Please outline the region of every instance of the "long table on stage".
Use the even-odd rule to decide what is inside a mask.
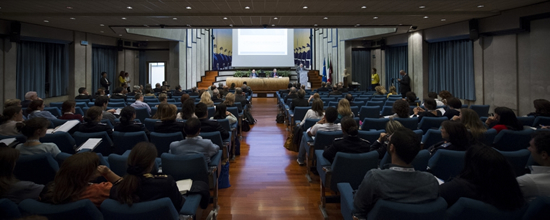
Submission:
[[[289,77],[273,78],[259,78],[239,77],[230,77],[226,79],[226,85],[230,86],[233,83],[235,83],[236,87],[240,87],[246,80],[248,86],[254,91],[277,91],[281,89],[287,89],[289,82]]]

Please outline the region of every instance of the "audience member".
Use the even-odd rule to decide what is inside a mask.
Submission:
[[[96,98],[94,105],[95,106],[101,107],[103,111],[102,118],[104,119],[108,119],[113,126],[114,126],[116,117],[112,114],[117,111],[114,109],[106,110],[109,102],[109,98],[105,96],[101,96]]]
[[[351,107],[349,101],[346,99],[340,99],[340,100],[337,107],[338,117],[338,119],[342,119],[344,117],[355,117],[353,112],[351,111]]]
[[[162,104],[168,104],[167,98],[168,100],[168,95],[165,93],[160,93],[158,97],[158,99],[161,105]],[[158,108],[158,105],[156,105],[154,106]]]
[[[390,86],[389,89],[389,93],[387,94],[387,98],[389,98],[389,96],[394,95],[399,95],[396,90],[396,87],[394,86]]]
[[[456,203],[460,197],[465,197],[481,201],[492,205],[501,210],[515,210],[521,208],[525,202],[522,197],[522,193],[517,181],[515,179],[515,175],[507,159],[500,153],[491,147],[480,145],[474,145],[466,151],[464,162],[464,167],[459,175],[451,180],[439,186],[439,192],[441,197],[445,199],[449,207]]]
[[[201,123],[201,131],[204,132],[212,132],[219,131],[222,138],[222,139],[226,139],[229,138],[229,132],[222,127],[217,121],[208,119],[208,113],[207,106],[203,103],[198,103],[195,107],[195,114],[200,121]]]
[[[317,92],[328,91],[328,88],[326,86],[328,85],[324,82],[322,82],[321,86],[318,90],[317,88]]]
[[[410,110],[409,104],[406,101],[402,100],[396,100],[393,105],[392,108],[392,110],[394,114],[389,117],[390,118],[409,118],[409,114]]]
[[[436,105],[439,106],[444,106],[445,104],[437,98],[438,96],[439,95],[435,92],[429,92],[428,94],[428,98],[434,99],[436,101]]]
[[[160,83],[156,83],[155,86],[156,87],[152,90],[156,93],[158,93],[162,92],[161,84]]]
[[[344,117],[341,121],[341,129],[343,134],[343,138],[336,138],[330,146],[323,151],[323,157],[332,163],[334,160],[338,152],[349,153],[364,153],[370,151],[370,145],[369,141],[363,139],[358,137],[358,131],[359,127],[353,118],[349,117]]]
[[[387,91],[386,90],[383,86],[376,86],[375,89],[376,93],[375,91],[374,95],[386,95]]]
[[[295,87],[291,87],[289,93],[284,99],[285,105],[289,99],[292,100],[295,98],[297,98],[297,91]]]
[[[240,102],[243,108],[244,109],[249,102],[246,97],[245,93],[243,92],[241,88],[237,88],[235,91],[235,102]]]
[[[370,150],[371,151],[377,150],[375,151],[377,151],[379,155],[379,159],[381,159],[385,156],[388,147],[389,141],[388,137],[389,137],[399,128],[403,128],[404,126],[398,121],[391,119],[386,123],[385,130],[385,132],[380,133],[379,138],[371,145]]]
[[[550,135],[550,131],[544,130],[542,131],[538,131],[533,134],[528,150],[531,152],[531,156],[538,165],[533,165],[530,167],[531,173],[517,177],[517,181],[525,199],[530,200],[537,196],[550,196]],[[489,163],[487,166],[491,166]],[[498,185],[498,182],[494,183]]]
[[[550,101],[549,101],[545,99],[536,99],[532,102],[534,103],[535,112],[529,113],[528,116],[532,116],[537,117],[539,116],[550,117]]]
[[[182,94],[180,97],[180,101],[183,107],[184,102],[191,97],[187,94]]]
[[[101,107],[95,106],[92,107],[86,111],[86,115],[84,119],[85,123],[79,125],[78,129],[77,129],[79,132],[88,133],[100,132],[105,131],[111,138],[113,132],[112,128],[108,124],[102,123],[100,122],[103,118],[103,113]]]
[[[342,82],[341,82],[339,83],[338,84],[338,90],[342,93],[346,93],[348,92],[348,88],[344,86]]]
[[[33,100],[28,106],[27,113],[29,113],[28,115],[28,119],[31,119],[36,117],[40,117],[48,119],[57,119],[55,116],[48,111],[44,111],[45,106],[43,100]]]
[[[328,94],[333,95],[342,95],[342,91],[338,89],[338,86],[336,85],[334,85],[331,92]]]
[[[154,127],[154,131],[160,133],[170,133],[181,132],[185,137],[184,128],[183,130],[184,124],[185,123],[176,121],[177,108],[175,105],[171,104],[161,104],[161,106],[163,105],[167,105],[162,107],[159,107],[159,111],[161,111],[161,115],[160,122],[156,122]]]
[[[410,91],[408,92],[407,92],[405,96],[406,96],[405,101],[407,101],[410,107],[411,106],[419,106],[419,104],[420,103],[416,102],[417,97],[415,93]]]
[[[201,97],[200,102],[205,104],[206,105],[208,106],[206,107],[214,107],[214,103],[211,98],[211,96],[209,92],[204,92],[206,93],[203,93]]]
[[[221,103],[217,105],[215,109],[216,111],[213,117],[210,118],[213,119],[228,119],[229,123],[232,125],[236,125],[237,121],[237,118],[231,113],[227,111],[227,108],[225,104]]]
[[[167,103],[163,103],[158,105],[156,113],[150,118],[155,119],[156,119],[160,120],[162,117],[163,112],[166,112],[165,108],[169,108],[169,105]]]
[[[447,100],[447,109],[443,115],[443,116],[447,117],[450,121],[454,116],[459,116],[460,114],[460,110],[462,106],[462,102],[457,98],[452,97]]]
[[[432,99],[428,98],[424,100],[424,106],[426,109],[425,111],[422,107],[417,107],[413,109],[414,114],[413,117],[418,117],[418,120],[421,121],[423,117],[442,117],[442,113],[438,110],[436,110],[436,102]]]
[[[21,100],[17,99],[7,99],[4,103],[4,109],[12,106],[16,106],[22,108]]]
[[[105,89],[101,88],[99,88],[94,95],[94,97],[92,98],[96,99],[101,96],[105,96]]]
[[[84,199],[88,199],[95,204],[96,207],[100,207],[101,203],[108,198],[112,186],[120,183],[123,179],[110,170],[107,166],[99,164],[99,158],[97,154],[93,152],[85,152],[72,155],[62,163],[55,177],[54,181],[46,186],[47,190],[41,197],[43,202],[55,204],[62,204],[69,203]],[[108,181],[96,184],[90,182],[95,180],[102,175]]]
[[[144,96],[151,97],[157,98],[156,97],[156,95],[154,94],[152,89],[146,89],[144,90],[145,92]]]
[[[234,105],[235,99],[235,95],[232,93],[228,93],[225,98],[225,99],[223,103],[224,105],[225,103],[226,107],[237,107]]]
[[[188,120],[189,119],[194,117],[195,118],[196,118],[195,113],[195,108],[194,99],[192,98],[187,98],[182,105],[182,109],[180,113],[178,113],[177,118],[178,119]]]
[[[462,123],[450,121],[444,121],[441,126],[441,134],[443,141],[437,143],[433,145],[428,148],[429,152],[433,155],[437,150],[442,149],[461,151],[466,151],[470,147],[471,143],[471,139],[470,135],[467,130],[467,129]]]
[[[347,93],[349,94],[346,94],[345,99],[346,99],[351,103],[353,100],[354,99],[352,94],[351,93]]]
[[[88,90],[84,87],[81,87],[78,89],[79,95],[74,98],[77,99],[86,99],[91,100],[92,98],[87,91]]]
[[[173,96],[179,97],[185,94],[186,93],[182,91],[182,87],[179,85],[178,84],[175,88],[175,90],[173,94]]]
[[[320,99],[314,99],[312,105],[311,109],[308,110],[305,115],[303,119],[300,123],[300,126],[303,126],[305,123],[306,119],[319,119],[323,118],[324,114],[324,108],[323,101]]]
[[[199,95],[198,91],[196,87],[192,87],[191,91],[192,92],[188,94],[191,96],[199,96]]]
[[[17,161],[20,155],[20,151],[9,147],[0,147],[0,198],[5,198],[17,204],[26,199],[31,199],[38,200],[41,198],[39,196],[45,185],[38,184],[28,181],[21,181],[16,178],[13,172]]]
[[[30,91],[25,94],[25,100],[21,102],[22,108],[28,108],[32,101],[38,100],[42,100],[38,97],[37,92],[33,91]]]
[[[487,126],[496,130],[499,132],[506,129],[511,130],[520,131],[518,130],[523,130],[523,126],[522,124],[517,118],[514,112],[510,108],[504,107],[497,107],[494,111],[494,116],[490,116],[485,122]]]
[[[21,132],[27,139],[25,143],[18,144],[15,148],[20,151],[21,155],[30,155],[46,153],[51,154],[54,158],[61,152],[55,143],[41,143],[40,138],[45,136],[50,122],[46,119],[41,117],[37,117],[26,121],[20,129]]]
[[[319,93],[315,93],[309,97],[308,102],[309,104],[312,100],[319,99],[320,99],[320,97]]]
[[[123,132],[132,132],[145,131],[148,137],[149,135],[149,131],[140,123],[136,123],[135,120],[136,116],[136,112],[134,108],[130,106],[126,106],[121,110],[120,117],[120,123],[116,124],[114,127],[114,131]]]
[[[124,99],[122,100],[126,101],[126,95],[123,94],[124,88],[122,87],[117,87],[116,89],[115,87],[114,93],[109,97],[112,99]]]
[[[421,203],[433,201],[439,197],[438,188],[438,182],[431,173],[416,171],[411,164],[414,159],[421,148],[419,139],[416,134],[409,129],[405,128],[398,128],[389,138],[389,143],[388,152],[390,153],[392,163],[382,169],[375,169],[369,170],[366,174],[355,195],[354,202],[355,211],[354,216],[360,218],[365,218],[369,212],[374,206],[378,199],[382,199],[400,203]]]
[[[470,132],[471,133],[474,140],[482,140],[487,129],[483,124],[478,115],[474,110],[467,108],[462,108],[459,116],[454,116],[451,120],[455,121],[459,120]]]
[[[450,92],[446,90],[441,90],[443,91],[440,91],[439,95],[441,98],[441,102],[443,102],[446,106],[447,104],[447,102],[449,98],[453,97],[453,96]]]
[[[127,96],[128,97],[133,97],[137,94],[142,94],[141,87],[138,85],[134,85],[133,88],[132,92],[128,93]]]
[[[144,102],[144,96],[141,94],[137,94],[133,97],[135,98],[135,102],[130,105],[131,107],[136,108],[143,108],[147,109],[148,115],[152,114],[151,113],[151,110],[149,105],[148,104]]]
[[[223,101],[221,98],[220,93],[218,89],[214,89],[213,92],[213,97],[212,95],[211,100],[215,103],[219,103]]]
[[[305,91],[303,90],[299,90],[297,94],[297,98],[293,99],[290,105],[290,109],[293,110],[296,108],[294,107],[308,107],[309,105],[309,101],[304,98],[305,96]]]
[[[308,143],[307,145],[308,136],[315,136],[317,133],[317,131],[336,131],[341,130],[340,124],[334,124],[338,117],[338,113],[335,107],[328,107],[325,112],[325,114],[323,118],[317,122],[314,126],[310,127],[307,131],[307,136],[305,135],[303,137],[300,145],[298,157],[297,161],[299,165],[304,165],[306,154],[309,150]]]
[[[83,122],[83,118],[82,115],[78,114],[75,114],[76,104],[75,102],[71,100],[66,100],[68,101],[63,102],[61,112],[62,110],[63,115],[57,118],[67,120],[72,120],[76,119],[80,121],[81,122]]]
[[[5,136],[15,136],[20,134],[20,133],[17,127],[20,126],[22,126],[21,122],[23,122],[23,113],[21,107],[17,106],[11,106],[3,109],[3,114],[0,118],[0,135]]]
[[[184,126],[184,130],[187,135],[185,140],[172,142],[170,145],[170,153],[180,155],[184,155],[200,153],[204,155],[206,162],[209,163],[212,156],[214,156],[221,148],[208,139],[204,139],[200,136],[201,128],[201,124],[200,119],[192,118],[187,120]]]

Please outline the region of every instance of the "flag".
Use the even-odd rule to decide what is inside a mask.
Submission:
[[[323,63],[323,67],[322,78],[322,82],[327,82],[326,73],[326,65],[325,65],[326,63],[324,59]]]
[[[329,60],[328,68],[328,72],[327,81],[331,83],[332,83],[332,71],[333,73],[332,66],[332,62],[333,61]]]

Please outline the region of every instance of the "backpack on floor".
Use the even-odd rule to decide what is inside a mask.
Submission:
[[[250,127],[249,122],[245,119],[243,119],[241,123],[242,125],[242,130],[243,132],[247,132],[250,131],[251,128]]]
[[[251,113],[247,110],[246,109],[243,113],[243,120],[248,122],[249,125],[254,125],[257,121],[252,117]]]
[[[280,124],[284,124],[284,118],[285,118],[283,113],[278,113],[276,117],[276,122]]]

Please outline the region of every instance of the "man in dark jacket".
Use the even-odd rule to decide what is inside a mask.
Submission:
[[[107,74],[106,72],[102,72],[101,75],[102,76],[100,80],[100,83],[103,88],[104,88],[106,96],[108,93],[109,95],[109,87],[111,84],[107,79]]]
[[[235,93],[235,102],[240,102],[243,108],[250,102],[246,99],[246,95],[243,92],[241,88],[236,88]]]
[[[309,106],[309,104],[308,100],[304,98],[305,94],[305,91],[303,90],[299,90],[297,94],[298,97],[292,100],[292,102],[290,106],[290,109],[293,110],[296,108],[294,107],[305,107]]]
[[[286,96],[284,100],[284,101],[286,105],[288,99],[293,100],[293,99],[298,97],[296,93],[296,89],[295,87],[291,87],[290,90],[289,94]]]
[[[217,121],[208,119],[208,107],[203,103],[198,103],[195,108],[195,114],[199,119],[201,123],[201,132],[212,132],[219,131],[221,135],[222,139],[224,139],[229,138],[229,134]]]
[[[86,99],[91,100],[92,97],[89,95],[85,87],[80,87],[78,91],[79,93],[79,95],[74,98],[76,99]]]
[[[398,79],[398,80],[400,84],[400,91],[402,95],[402,98],[405,98],[407,92],[411,91],[410,82],[410,78],[408,75],[404,70],[400,70],[399,74],[402,76],[402,79]]]

